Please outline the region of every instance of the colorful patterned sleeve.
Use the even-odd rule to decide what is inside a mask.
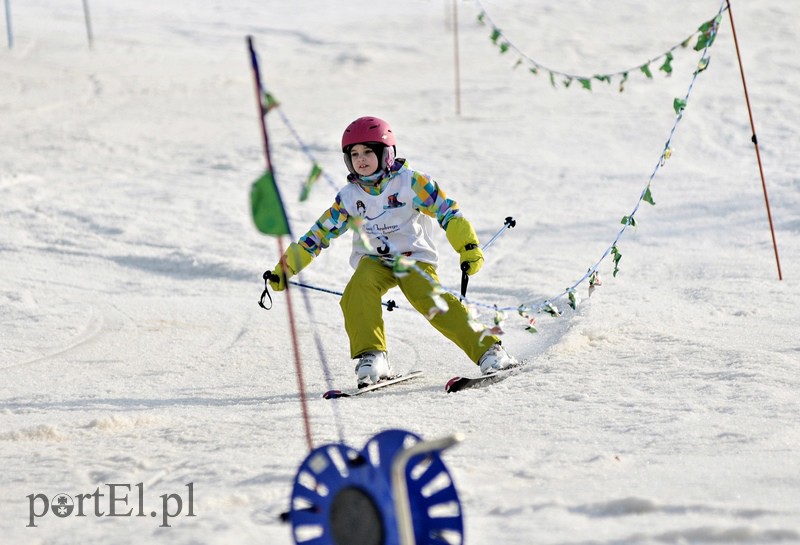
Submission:
[[[442,228],[446,229],[449,222],[452,218],[462,216],[457,203],[447,197],[445,193],[432,178],[420,172],[414,172],[412,175],[412,188],[416,195],[414,201],[415,207],[423,213],[437,220]]]
[[[319,255],[321,251],[329,246],[331,240],[339,236],[348,230],[348,221],[349,215],[343,206],[339,195],[337,195],[333,205],[323,213],[307,233],[300,238],[299,244],[315,256]]]

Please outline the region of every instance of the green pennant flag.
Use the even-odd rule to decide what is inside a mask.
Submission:
[[[650,187],[647,187],[642,198],[644,201],[652,205],[655,205],[655,201],[654,201]]]
[[[568,289],[568,293],[569,305],[573,310],[577,310],[577,308],[581,301],[580,297],[577,294],[574,289]]]
[[[645,74],[645,75],[648,79],[652,79],[653,75],[650,68],[649,63],[646,64],[640,67],[640,71]]]
[[[253,220],[259,231],[268,235],[289,235],[288,221],[271,171],[267,170],[261,177],[252,184],[250,197]]]
[[[562,316],[561,312],[558,309],[552,302],[546,301],[540,308],[540,312],[545,312],[549,314],[553,317],[557,318]]]
[[[595,270],[590,274],[589,279],[589,286],[588,291],[590,298],[596,288],[597,287],[602,285],[602,282],[597,271]]]
[[[629,76],[628,72],[624,72],[622,76],[623,76],[619,84],[619,91],[620,93],[624,91],[624,86],[627,81]]]
[[[693,50],[699,51],[712,45],[717,33],[717,27],[721,19],[721,15],[719,15],[713,19],[702,24],[698,29],[699,33],[698,40]]]
[[[272,110],[280,105],[280,104],[274,96],[265,90],[262,97],[262,104],[263,110],[265,114]]]
[[[614,265],[614,269],[612,275],[614,277],[616,277],[619,271],[619,263],[622,256],[615,244],[611,251],[613,259]]]
[[[672,53],[668,52],[665,59],[664,63],[659,67],[659,70],[664,71],[667,75],[671,75],[673,71],[672,64],[674,57]]]
[[[686,108],[687,102],[685,99],[677,98],[675,98],[673,102],[673,108],[676,114],[677,115],[678,115]]]
[[[307,200],[311,189],[315,182],[318,180],[322,173],[322,169],[319,165],[315,163],[312,167],[311,171],[301,191],[300,198],[299,200],[302,202]]]

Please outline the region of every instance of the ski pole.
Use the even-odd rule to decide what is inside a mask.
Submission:
[[[269,280],[278,281],[277,275],[270,271],[266,271],[263,276],[265,283],[265,287],[258,305],[268,310],[271,308],[272,300],[267,288]],[[496,233],[492,237],[481,249],[484,251],[492,244],[507,230],[516,226],[516,221],[510,216],[505,218],[503,227]],[[339,296],[343,296],[342,292],[316,286],[299,282],[290,279],[287,283],[301,288],[308,289]],[[466,292],[469,278],[466,272],[470,266],[466,262],[461,264],[462,274],[461,293],[462,299],[466,296]],[[393,299],[380,303],[390,311],[399,307]],[[268,298],[270,302],[270,307],[264,306],[264,298]]]
[[[272,305],[272,300],[268,290],[268,281],[278,281],[279,277],[271,271],[267,271],[263,274],[263,278],[265,281],[265,287],[258,304],[264,309],[269,310]],[[290,279],[287,283],[301,288],[308,289],[339,296],[344,296],[342,292],[337,291],[299,282]],[[399,307],[394,300],[389,300],[386,302],[381,302],[382,305],[387,307],[387,311],[391,311]],[[269,299],[270,303],[270,307],[264,306],[264,299],[265,297]]]
[[[482,247],[482,251],[484,251],[492,244],[508,229],[512,228],[516,226],[516,220],[509,216],[505,218],[504,224],[502,228]]]
[[[287,283],[303,288],[313,290],[340,296],[340,297],[344,295],[342,292],[303,283],[291,280]],[[398,307],[394,300],[389,300],[386,302],[381,302],[382,305],[387,307],[387,311],[391,311]]]
[[[504,225],[480,250],[484,251],[492,244],[507,230],[516,226],[516,221],[510,216],[505,218]],[[467,273],[469,266],[469,262],[462,262],[460,267],[462,272],[461,283],[461,300],[465,299],[468,285],[469,277]]]

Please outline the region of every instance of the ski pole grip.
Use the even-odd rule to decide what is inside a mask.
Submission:
[[[278,282],[280,281],[280,277],[276,274],[271,271],[272,270],[266,270],[263,275],[263,279],[266,281]]]
[[[272,307],[272,299],[269,293],[269,281],[279,281],[280,277],[276,274],[272,273],[272,271],[268,270],[263,273],[262,277],[265,283],[264,285],[264,289],[258,302],[260,307],[266,310],[270,310]],[[269,300],[269,306],[266,306],[264,303],[265,298]]]

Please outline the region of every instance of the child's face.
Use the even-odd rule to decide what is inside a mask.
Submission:
[[[373,174],[378,171],[379,159],[373,150],[362,144],[355,144],[350,151],[350,157],[354,168],[359,176],[368,176]]]

